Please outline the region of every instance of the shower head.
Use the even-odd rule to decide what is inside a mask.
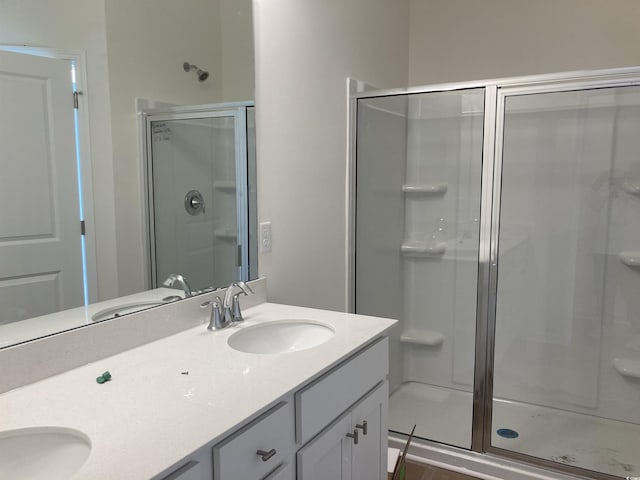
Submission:
[[[184,62],[183,64],[183,68],[185,72],[188,72],[195,71],[199,81],[203,82],[208,79],[210,73],[206,71],[201,69],[195,65],[188,62]]]

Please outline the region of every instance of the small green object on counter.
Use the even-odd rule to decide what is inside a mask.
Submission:
[[[111,380],[112,376],[109,371],[105,371],[104,373],[96,378],[96,382],[99,384],[102,384],[110,380]]]

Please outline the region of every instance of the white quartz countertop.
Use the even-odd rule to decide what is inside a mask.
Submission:
[[[212,333],[203,325],[0,395],[0,431],[37,426],[60,426],[79,430],[90,438],[92,446],[89,459],[73,479],[139,479],[152,478],[205,445],[221,440],[243,423],[255,417],[282,397],[333,366],[361,347],[383,334],[394,324],[393,320],[275,304],[265,303],[244,311],[245,322]],[[336,334],[325,343],[307,350],[281,354],[252,354],[236,351],[227,345],[228,336],[241,329],[266,321],[282,319],[307,319],[329,324]],[[112,375],[112,380],[103,384],[96,383],[96,377],[108,370]]]

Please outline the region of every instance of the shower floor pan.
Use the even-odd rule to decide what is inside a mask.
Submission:
[[[494,401],[492,445],[501,448],[557,462],[623,477],[640,475],[640,425],[611,420],[544,407],[502,400]],[[389,430],[407,434],[416,423],[416,436],[426,439],[465,448],[470,448],[472,413],[472,393],[436,387],[415,382],[408,382],[401,385],[391,396],[389,406]],[[518,432],[518,438],[504,438],[497,435],[496,429],[505,428]]]

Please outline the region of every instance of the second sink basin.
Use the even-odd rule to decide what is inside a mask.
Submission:
[[[92,321],[96,322],[117,317],[131,313],[133,313],[156,306],[162,305],[166,302],[160,301],[142,301],[144,302],[131,303],[120,305],[102,310],[92,315]]]
[[[229,346],[236,350],[248,353],[269,354],[292,352],[308,349],[324,343],[334,336],[334,330],[329,326],[318,322],[307,320],[280,320],[247,327],[231,335],[228,340]]]
[[[34,427],[0,432],[0,478],[4,479],[55,480],[64,480],[69,478],[84,464],[88,457],[91,449],[91,444],[88,438],[79,431],[60,427]]]

